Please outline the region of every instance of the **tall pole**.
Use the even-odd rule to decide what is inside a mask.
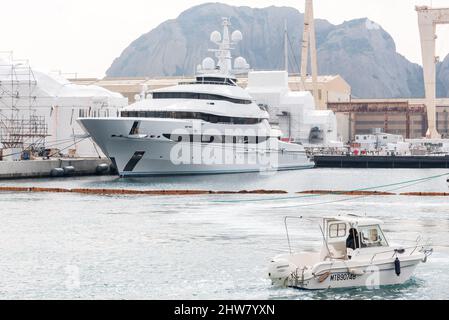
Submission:
[[[320,109],[322,109],[322,107],[319,100],[317,80],[318,73],[317,54],[316,43],[315,26],[314,19],[313,0],[307,0],[309,8],[310,14],[309,20],[310,26],[310,48],[311,64],[312,80],[313,90],[313,94],[315,101],[316,106]]]
[[[288,74],[289,68],[288,51],[288,33],[287,24],[287,20],[285,20],[284,25],[284,56],[285,70]]]
[[[302,42],[301,63],[301,81],[303,85],[304,86],[306,82],[307,74],[309,47],[309,32],[308,11],[307,0],[306,1],[306,3],[304,15],[304,20],[303,37]],[[306,90],[305,86],[302,90]]]
[[[304,87],[303,89],[306,90],[305,85],[307,79],[307,75],[309,52],[309,46],[310,48],[310,59],[311,63],[312,83],[312,91],[315,102],[315,105],[321,107],[319,104],[318,94],[317,77],[318,73],[317,58],[316,44],[315,29],[313,9],[313,0],[305,0],[304,26],[303,35],[302,45],[301,62],[301,81]]]

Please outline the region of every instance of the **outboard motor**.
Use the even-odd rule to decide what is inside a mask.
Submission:
[[[292,273],[296,271],[297,267],[296,265],[292,263],[285,259],[275,259],[270,262],[270,263],[268,271],[268,277],[271,279],[273,284],[284,286],[286,285],[286,281]]]

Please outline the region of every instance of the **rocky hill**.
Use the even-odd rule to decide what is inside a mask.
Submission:
[[[449,95],[449,55],[447,55],[445,59],[437,66],[437,96],[442,97],[448,97]]]
[[[253,69],[281,69],[283,65],[283,42],[284,24],[287,20],[290,42],[290,51],[295,53],[291,60],[290,72],[299,72],[300,46],[302,36],[303,14],[293,8],[272,6],[263,9],[231,6],[219,3],[209,3],[194,7],[184,12],[176,19],[166,21],[153,30],[133,41],[113,63],[107,71],[108,77],[127,76],[169,76],[192,75],[196,67],[208,53],[207,49],[214,46],[208,40],[211,32],[215,30],[221,31],[221,17],[230,17],[234,29],[242,30],[245,39],[237,46],[234,56],[241,55],[247,59]],[[424,93],[422,74],[422,69],[419,65],[412,63],[398,53],[393,39],[382,27],[366,18],[344,22],[339,25],[334,25],[325,20],[316,20],[316,29],[319,70],[319,74],[339,74],[345,78],[352,87],[353,95],[358,97],[375,98],[423,97]],[[438,67],[438,92],[440,96],[449,96],[449,55]]]

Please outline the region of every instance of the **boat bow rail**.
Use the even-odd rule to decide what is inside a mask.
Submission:
[[[408,250],[412,251],[408,254],[409,257],[413,255],[419,247],[421,247],[419,251],[417,251],[423,254],[424,254],[423,262],[426,262],[428,256],[430,256],[433,252],[433,248],[429,248],[429,244],[420,244],[418,241],[415,246],[405,247],[392,248],[389,250],[374,253],[370,259],[370,263],[372,264],[377,256],[383,254],[393,253],[391,257],[391,258],[398,257],[401,255],[406,254]]]

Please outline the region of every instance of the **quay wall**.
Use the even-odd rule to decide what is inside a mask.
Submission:
[[[92,175],[96,174],[97,165],[106,164],[111,165],[110,160],[106,158],[65,158],[63,159],[35,160],[21,161],[0,161],[0,179],[38,178],[41,177],[50,177],[52,169],[73,166],[75,170],[72,175],[78,176],[85,175]]]

